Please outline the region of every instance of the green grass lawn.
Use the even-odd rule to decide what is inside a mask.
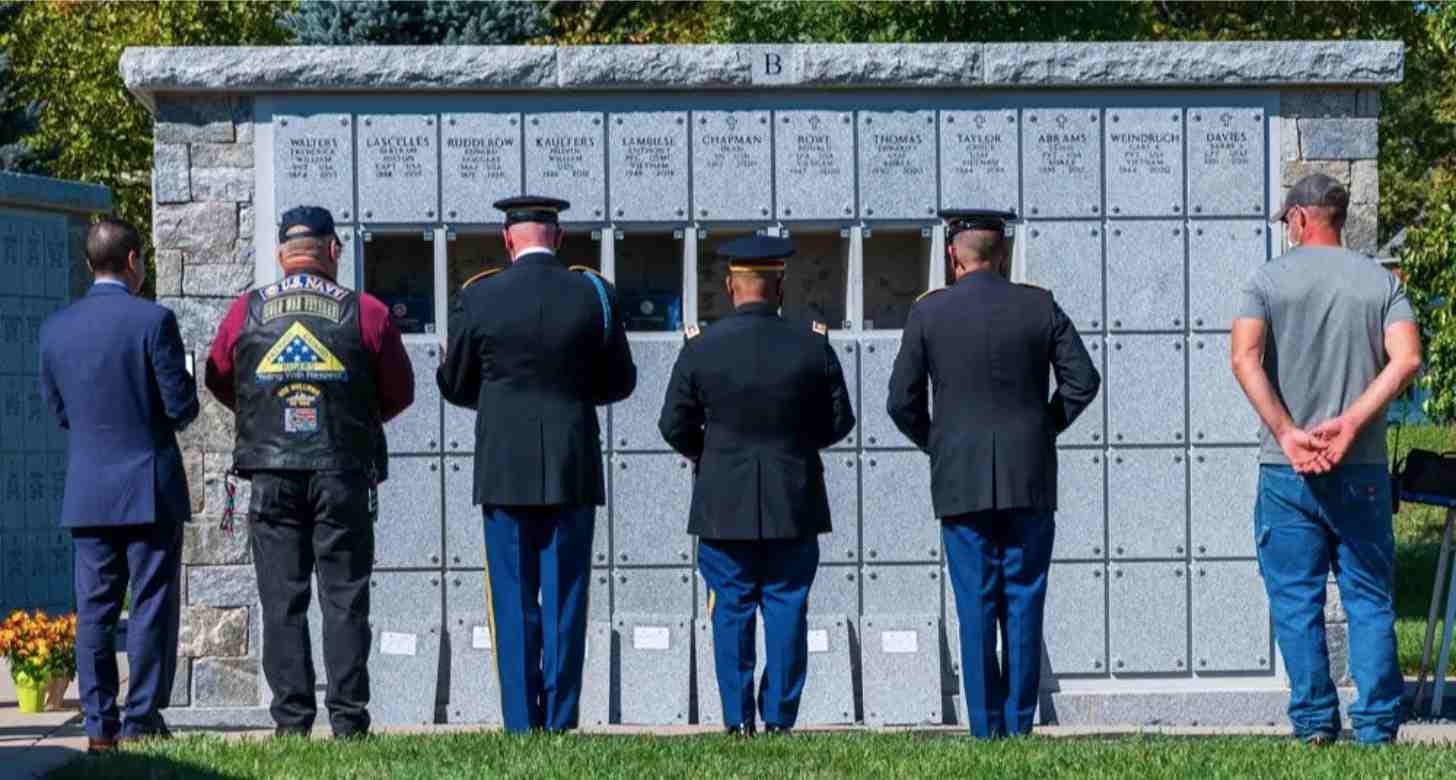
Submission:
[[[425,736],[386,736],[355,744],[292,739],[226,741],[218,737],[191,737],[134,749],[112,757],[81,759],[49,776],[85,780],[112,777],[167,778],[480,778],[513,777],[621,778],[924,777],[1088,778],[1093,777],[1182,778],[1242,777],[1449,778],[1456,774],[1456,750],[1413,745],[1369,749],[1344,743],[1330,748],[1311,748],[1287,739],[1255,737],[1178,737],[1032,738],[990,744],[952,735],[880,734],[805,734],[744,742],[721,736],[678,737],[506,735],[478,733]]]
[[[1397,639],[1402,670],[1409,674],[1415,674],[1419,667],[1428,611],[1445,517],[1444,508],[1410,504],[1404,504],[1395,519],[1395,532],[1397,544],[1397,574],[1396,583]],[[1456,449],[1456,437],[1450,429],[1431,426],[1408,426],[1400,436],[1399,453],[1396,450],[1394,430],[1390,434],[1392,457],[1401,457],[1412,448],[1440,451]],[[1452,663],[1451,671],[1456,674],[1456,663]]]

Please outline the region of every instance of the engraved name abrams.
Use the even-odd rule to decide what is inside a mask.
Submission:
[[[1052,174],[1056,173],[1083,174],[1092,172],[1087,164],[1087,148],[1089,144],[1089,134],[1085,132],[1044,132],[1037,135],[1036,140],[1039,147],[1039,169],[1041,173]]]

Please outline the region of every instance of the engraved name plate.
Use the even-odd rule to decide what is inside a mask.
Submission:
[[[1026,110],[1022,124],[1022,151],[1024,163],[1026,216],[1031,218],[1060,217],[1101,217],[1101,172],[1100,117],[1097,109],[1083,108]]]
[[[499,199],[523,194],[522,183],[521,119],[516,112],[447,114],[442,116],[441,142],[443,209],[445,219],[452,222],[475,223],[501,223],[504,215],[491,205]]]
[[[942,111],[940,130],[940,208],[979,208],[1019,211],[1018,123],[1016,110],[990,110]]]
[[[437,150],[438,128],[434,115],[362,115],[358,118],[359,206],[364,222],[411,222],[436,221],[438,214],[438,159]]]
[[[1183,167],[1180,163],[1183,141],[1182,111],[1171,108],[1152,109],[1109,109],[1106,114],[1105,130],[1106,146],[1107,207],[1111,216],[1181,216],[1183,212]]]
[[[1194,216],[1233,215],[1262,215],[1266,214],[1265,185],[1265,123],[1262,109],[1250,107],[1189,109],[1187,117],[1188,143],[1189,208]]]
[[[309,116],[280,116],[274,119],[273,165],[275,221],[286,210],[299,205],[315,205],[327,208],[339,222],[355,222],[353,167],[353,121],[348,114],[318,114]]]
[[[773,188],[770,119],[769,111],[699,111],[693,113],[693,206],[698,219],[738,221],[766,220],[771,217]]]
[[[631,221],[685,221],[688,216],[688,137],[686,112],[630,112],[613,114],[609,126],[610,150],[610,186],[609,199],[615,220]]]
[[[774,117],[775,181],[778,218],[788,220],[842,220],[855,217],[853,119],[852,112],[828,111],[778,111]]]
[[[607,222],[606,206],[605,139],[602,113],[588,112],[553,112],[528,115],[526,119],[526,192],[533,195],[564,198],[571,202],[571,208],[561,214],[561,222]]]
[[[865,219],[928,219],[936,216],[935,195],[935,111],[860,111],[859,180],[861,210]]]

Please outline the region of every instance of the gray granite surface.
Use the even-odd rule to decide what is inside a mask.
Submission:
[[[1106,111],[1104,127],[1107,161],[1107,210],[1111,217],[1162,216],[1183,216],[1183,112],[1175,108],[1110,108]]]
[[[1110,555],[1115,559],[1144,558],[1183,558],[1187,553],[1187,453],[1181,448],[1131,449],[1112,449],[1108,455],[1108,541]]]
[[[1106,490],[1105,453],[1100,450],[1059,450],[1057,454],[1058,462],[1058,494],[1053,556],[1054,560],[1077,559],[1100,559],[1106,557]]]
[[[775,193],[776,215],[780,220],[832,220],[848,222],[855,216],[855,133],[852,111],[789,110],[774,112]]]
[[[1111,568],[1109,618],[1112,670],[1116,675],[1146,673],[1183,674],[1188,670],[1188,566],[1181,562],[1114,563]]]
[[[935,112],[930,110],[910,111],[860,110],[858,114],[858,180],[861,184],[860,191],[861,213],[866,220],[933,219],[937,211],[935,198],[937,137]]]
[[[357,181],[359,200],[360,221],[369,223],[436,222],[439,216],[439,184],[440,162],[438,122],[434,114],[364,114],[357,117]]]
[[[0,172],[0,204],[86,213],[111,211],[112,197],[110,190],[103,186],[20,173]]]
[[[862,459],[863,498],[862,503],[863,555],[866,563],[910,562],[925,563],[939,562],[941,556],[940,526],[931,507],[929,458],[919,451],[866,453]]]
[[[939,614],[887,613],[866,612],[859,620],[865,724],[873,726],[935,724],[942,722],[940,626]]]
[[[327,113],[307,116],[275,116],[273,120],[273,170],[275,219],[288,209],[300,205],[314,205],[328,208],[338,222],[355,222],[357,217],[354,207],[354,120],[349,114]]]
[[[1189,211],[1193,217],[1213,216],[1262,215],[1267,213],[1264,187],[1265,153],[1269,128],[1263,109],[1247,106],[1189,108],[1187,115],[1187,151]]]
[[[613,220],[631,222],[685,222],[689,220],[688,158],[689,154],[688,113],[684,111],[614,111],[608,123],[609,175],[609,196]]]
[[[1139,220],[1114,222],[1108,229],[1106,260],[1106,287],[1108,327],[1112,330],[1181,330],[1184,324],[1185,256],[1185,225],[1181,222]]]
[[[692,659],[692,622],[689,616],[619,612],[613,619],[619,650],[620,723],[637,725],[668,725],[689,723],[690,675]]]
[[[391,457],[390,464],[390,478],[378,487],[378,511],[375,524],[375,569],[414,568],[442,568],[445,562],[442,549],[443,517],[443,483],[441,458],[432,456]]]
[[[1189,426],[1193,444],[1241,444],[1257,442],[1262,425],[1230,368],[1231,340],[1229,334],[1202,333],[1191,336],[1189,353]]]
[[[692,157],[694,217],[703,220],[763,220],[771,216],[773,194],[771,111],[692,111]]]
[[[1045,619],[1045,650],[1051,670],[1056,674],[1105,674],[1107,670],[1106,653],[1107,631],[1107,567],[1101,563],[1054,563],[1049,571]]]
[[[520,113],[515,112],[469,112],[442,114],[441,119],[441,168],[442,212],[445,220],[452,223],[500,223],[504,214],[490,205],[498,199],[523,194],[522,174],[523,138]]]
[[[606,142],[603,113],[594,111],[561,111],[525,115],[525,190],[534,195],[563,198],[571,202],[571,208],[561,213],[561,222],[606,222]]]
[[[1191,600],[1193,662],[1196,672],[1267,672],[1272,670],[1273,646],[1269,610],[1263,584],[1255,561],[1194,562],[1192,567]]]
[[[1020,176],[1018,111],[1014,109],[971,109],[967,110],[941,110],[940,115],[940,204],[942,208],[982,208],[1020,211]]]
[[[1253,522],[1258,480],[1258,447],[1196,448],[1191,452],[1190,475],[1190,540],[1195,557],[1251,557],[1255,556]]]
[[[1235,285],[1240,285],[1269,258],[1270,226],[1261,219],[1245,220],[1216,220],[1200,221],[1190,227],[1188,250],[1188,299],[1190,324],[1194,330],[1221,330],[1230,328],[1239,306]]]

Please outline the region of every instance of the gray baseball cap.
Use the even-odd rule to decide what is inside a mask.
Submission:
[[[1283,222],[1291,208],[1304,206],[1313,207],[1335,207],[1343,210],[1348,208],[1350,197],[1347,189],[1335,179],[1324,174],[1316,173],[1303,177],[1289,190],[1284,199],[1282,207],[1273,215],[1271,222]]]

